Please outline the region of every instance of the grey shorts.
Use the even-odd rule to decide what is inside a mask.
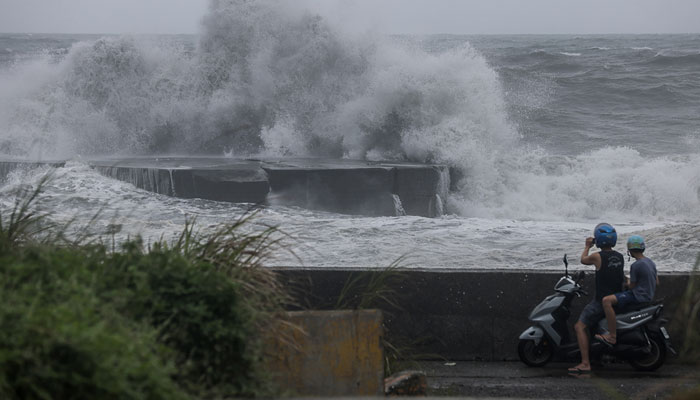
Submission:
[[[605,315],[601,302],[594,300],[587,304],[581,313],[579,320],[588,327],[594,326],[596,324],[602,319],[605,318]]]

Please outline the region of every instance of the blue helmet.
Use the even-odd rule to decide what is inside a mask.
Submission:
[[[595,242],[596,246],[600,248],[607,247],[615,247],[617,240],[617,234],[615,228],[609,224],[605,223],[601,223],[595,227],[594,232]]]
[[[628,250],[633,251],[645,252],[645,243],[643,237],[636,235],[635,235],[628,238],[627,245]]]

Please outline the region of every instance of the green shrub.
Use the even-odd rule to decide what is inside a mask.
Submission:
[[[110,257],[97,286],[97,292],[105,301],[115,305],[120,313],[135,321],[146,321],[158,331],[158,340],[172,349],[178,370],[175,377],[189,392],[204,395],[211,392],[251,396],[259,390],[257,377],[255,373],[258,354],[255,339],[254,313],[242,297],[240,284],[228,278],[207,262],[188,259],[174,251],[158,246],[143,254],[134,247]]]
[[[146,248],[138,238],[125,243],[114,253],[101,244],[82,244],[66,239],[64,231],[45,223],[32,206],[39,193],[38,189],[27,194],[5,220],[0,213],[0,340],[0,399],[168,399],[246,397],[271,394],[265,383],[261,364],[259,332],[288,300],[274,273],[261,267],[266,255],[278,242],[272,238],[274,227],[250,232],[244,227],[250,219],[245,218],[212,234],[196,234],[189,222],[175,243],[158,242]]]
[[[696,363],[700,363],[700,255],[689,278],[687,287],[677,311],[676,318],[680,322],[684,328],[684,340],[681,346],[680,356],[687,362]]]
[[[83,265],[72,266],[61,261],[73,259],[67,250],[54,249],[55,259],[49,260],[41,251],[30,251],[16,257],[3,257],[1,262],[3,279],[0,288],[0,327],[0,399],[182,399],[187,398],[171,378],[174,369],[167,356],[168,350],[157,342],[155,328],[125,318],[99,299],[93,290],[77,276],[84,272]]]

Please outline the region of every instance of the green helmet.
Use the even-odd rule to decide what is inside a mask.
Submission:
[[[629,238],[627,242],[627,246],[628,250],[633,251],[638,251],[642,252],[645,251],[645,243],[643,237],[636,235],[634,235]]]

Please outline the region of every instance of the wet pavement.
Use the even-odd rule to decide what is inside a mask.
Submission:
[[[659,399],[668,398],[676,393],[698,387],[700,383],[700,368],[696,365],[666,364],[656,372],[640,372],[633,370],[628,364],[607,364],[594,368],[591,374],[569,374],[567,370],[572,364],[552,363],[543,368],[532,368],[518,362],[422,362],[421,367],[427,374],[429,396],[452,397],[530,399]]]

